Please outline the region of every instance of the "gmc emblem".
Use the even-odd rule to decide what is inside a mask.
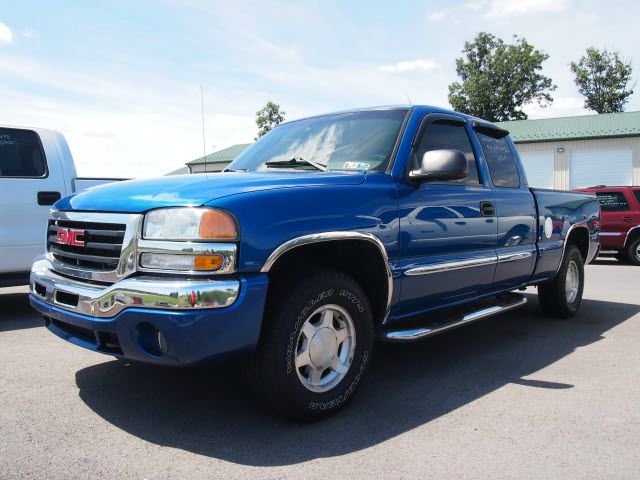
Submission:
[[[58,228],[56,231],[56,237],[55,242],[59,244],[83,247],[85,244],[84,240],[79,238],[85,236],[85,231],[78,229]]]

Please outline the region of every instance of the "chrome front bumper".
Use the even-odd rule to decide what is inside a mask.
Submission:
[[[31,294],[47,303],[69,311],[100,318],[112,318],[123,310],[131,307],[170,310],[214,309],[232,305],[238,296],[241,284],[237,279],[213,280],[180,280],[155,277],[129,277],[108,286],[83,283],[59,275],[52,270],[48,259],[36,260],[32,268],[30,279]]]

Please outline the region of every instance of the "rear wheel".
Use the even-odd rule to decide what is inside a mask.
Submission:
[[[270,300],[262,335],[254,361],[254,380],[259,391],[273,408],[286,416],[301,419],[312,419],[327,415],[339,409],[353,396],[370,362],[374,336],[370,303],[359,284],[349,276],[335,271],[326,270],[313,273],[304,280],[291,283],[278,289]]]
[[[626,250],[626,256],[628,261],[634,265],[640,266],[640,236],[630,241],[630,242]]]
[[[570,318],[576,314],[581,304],[584,286],[584,265],[581,253],[575,245],[569,245],[566,251],[560,268],[554,280],[538,287],[538,296],[540,305],[545,315],[556,318]]]

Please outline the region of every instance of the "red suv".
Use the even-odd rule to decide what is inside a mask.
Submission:
[[[598,186],[577,190],[579,191],[595,193],[599,200],[601,211],[601,224],[600,233],[601,253],[615,253],[615,257],[621,261],[628,261],[635,265],[640,265],[640,187],[619,187]]]

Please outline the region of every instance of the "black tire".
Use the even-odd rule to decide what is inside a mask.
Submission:
[[[582,299],[584,284],[584,265],[581,253],[575,245],[568,245],[560,268],[556,276],[553,280],[538,287],[538,299],[543,312],[546,316],[563,319],[573,317],[579,309]],[[567,277],[573,264],[577,270],[578,282],[576,294],[574,298],[567,293]]]
[[[369,300],[358,283],[349,276],[333,270],[318,270],[308,274],[305,278],[290,282],[271,291],[261,336],[252,367],[252,381],[266,401],[279,413],[290,418],[301,420],[312,420],[331,414],[344,406],[352,397],[362,380],[371,360],[374,338],[373,318]],[[325,392],[311,391],[303,382],[299,375],[310,375],[306,367],[296,368],[295,357],[307,340],[301,332],[308,319],[314,318],[313,313],[327,304],[337,306],[350,316],[355,346],[349,349],[354,355],[341,379],[333,380],[338,382]],[[341,376],[328,367],[321,375],[329,374]],[[311,340],[307,347],[311,352]],[[336,347],[341,351],[343,343]]]
[[[629,242],[626,251],[626,259],[632,264],[636,266],[640,266],[640,237],[637,237]]]

